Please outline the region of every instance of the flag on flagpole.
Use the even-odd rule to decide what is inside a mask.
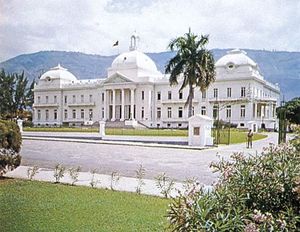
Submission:
[[[119,45],[119,41],[117,40],[113,45],[113,47],[118,46]]]

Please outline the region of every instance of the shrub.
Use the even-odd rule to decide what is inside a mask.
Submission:
[[[19,128],[16,124],[16,123],[9,121],[0,120],[0,177],[6,173],[8,171],[10,171],[16,168],[20,165],[21,161],[21,157],[19,154],[21,147],[22,140]]]
[[[69,168],[69,170],[68,170],[71,180],[72,180],[71,185],[74,185],[77,181],[78,183],[79,172],[81,171],[81,167],[79,166],[75,168]]]
[[[158,188],[159,189],[161,194],[166,198],[168,198],[169,197],[171,192],[173,189],[175,183],[174,180],[167,176],[166,173],[163,173],[155,177],[156,184]]]
[[[299,214],[300,206],[300,155],[293,145],[287,144],[277,146],[272,145],[261,154],[251,157],[247,157],[239,153],[231,155],[231,161],[227,161],[223,159],[211,165],[214,171],[219,172],[220,176],[218,181],[211,192],[206,192],[202,190],[189,192],[188,194],[181,193],[179,197],[174,199],[168,211],[170,226],[174,231],[298,231],[300,227],[300,218]]]
[[[92,188],[96,188],[97,184],[101,183],[100,182],[100,180],[97,180],[95,177],[95,175],[97,171],[97,169],[94,169],[90,171],[90,172],[92,176],[91,175],[90,185]]]
[[[32,166],[34,167],[29,167],[27,170],[27,176],[29,180],[32,180],[34,176],[38,173],[39,173],[39,167],[37,166]]]
[[[61,164],[57,164],[55,167],[54,171],[55,183],[59,183],[61,178],[63,178],[65,173],[66,168],[62,165]]]
[[[116,186],[117,186],[118,183],[120,179],[120,175],[117,171],[113,171],[111,174],[111,178],[110,189],[114,191]]]
[[[136,193],[141,194],[142,186],[146,185],[145,184],[144,180],[143,179],[145,175],[146,170],[145,169],[142,165],[142,163],[135,172],[136,172],[136,173],[137,182]]]

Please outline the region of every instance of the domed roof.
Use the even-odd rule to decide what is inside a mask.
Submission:
[[[221,66],[225,66],[232,65],[236,66],[245,65],[249,65],[255,67],[258,65],[250,58],[245,54],[247,54],[246,52],[239,49],[233,49],[235,50],[228,51],[226,55],[220,58],[215,64],[216,67]]]
[[[116,57],[112,63],[111,67],[114,69],[123,68],[128,68],[135,67],[150,71],[154,71],[157,72],[157,68],[154,62],[150,57],[139,51],[135,50],[131,51],[123,53]]]
[[[44,80],[59,79],[70,81],[76,81],[77,79],[71,72],[67,71],[67,69],[62,67],[59,63],[58,66],[52,68],[48,71],[43,74],[40,79],[40,80]]]

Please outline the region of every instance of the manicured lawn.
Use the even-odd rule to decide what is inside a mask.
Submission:
[[[169,200],[163,199],[157,197],[143,196],[131,193],[121,192],[114,192],[109,190],[93,189],[87,187],[71,186],[33,181],[29,181],[13,179],[0,179],[0,231],[67,231],[163,231],[166,226],[166,220],[165,216]]]
[[[140,136],[180,136],[184,137],[189,135],[187,130],[169,129],[133,129],[111,128],[106,128],[106,135],[117,135]],[[78,128],[58,127],[56,128],[43,127],[39,128],[24,128],[24,131],[31,131],[52,132],[98,132],[98,128]],[[247,132],[236,129],[231,129],[230,134],[230,144],[239,143],[243,143],[247,141]],[[225,130],[220,130],[220,144],[228,144],[228,138],[229,134],[227,129]],[[253,140],[258,140],[264,138],[268,136],[262,134],[256,133],[253,138]]]

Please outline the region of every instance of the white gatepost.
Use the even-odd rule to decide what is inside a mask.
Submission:
[[[211,136],[211,132],[213,124],[213,119],[207,116],[202,115],[198,114],[200,115],[195,115],[189,118],[188,120],[189,126],[188,125],[189,130],[188,141],[189,146],[212,146],[213,144],[213,137]]]
[[[99,121],[99,133],[101,138],[103,138],[105,135],[105,121]]]
[[[21,119],[17,119],[17,124],[21,133],[23,132],[23,120]]]

